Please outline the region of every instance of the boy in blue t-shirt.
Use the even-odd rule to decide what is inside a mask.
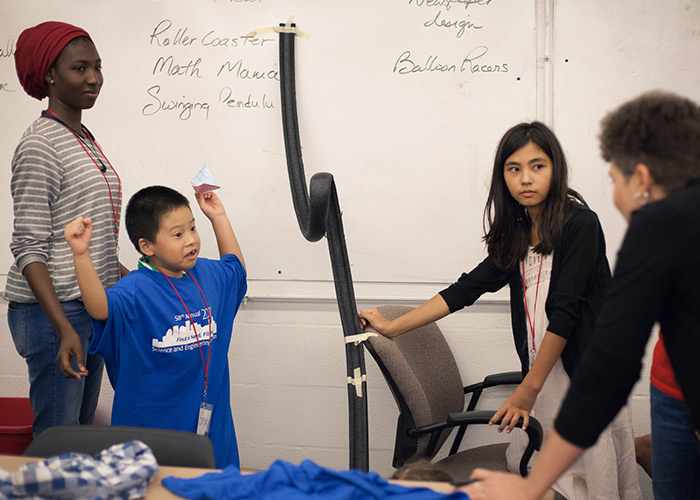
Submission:
[[[247,289],[245,266],[240,248],[222,203],[214,193],[196,194],[197,203],[212,224],[222,260],[199,258],[200,240],[187,199],[177,191],[161,186],[151,186],[138,191],[128,203],[125,220],[129,237],[142,256],[140,268],[123,277],[113,288],[105,290],[99,280],[89,252],[92,225],[90,219],[79,217],[65,227],[65,237],[72,249],[76,274],[86,309],[93,319],[93,337],[88,352],[102,355],[115,394],[112,411],[112,424],[172,429],[208,434],[213,444],[217,468],[233,464],[240,466],[230,403],[228,352],[235,315]],[[79,364],[80,374],[85,375],[87,370]]]

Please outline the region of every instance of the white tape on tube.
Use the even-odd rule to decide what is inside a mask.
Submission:
[[[310,39],[311,35],[293,26],[292,25],[295,16],[290,16],[284,26],[271,27],[265,28],[261,28],[251,31],[247,36],[255,36],[259,34],[274,33],[292,33],[302,38],[306,39]]]
[[[369,333],[365,333],[348,336],[345,337],[345,342],[346,344],[350,343],[354,343],[354,345],[358,345],[362,342],[364,342],[370,337],[375,337],[379,334],[371,332],[367,332]]]
[[[353,373],[354,375],[352,378],[347,376],[347,383],[355,386],[356,396],[361,397],[363,396],[362,389],[362,383],[366,381],[366,374],[361,374],[361,368],[355,368]]]

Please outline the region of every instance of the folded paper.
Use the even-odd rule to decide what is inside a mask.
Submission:
[[[208,168],[205,165],[197,174],[192,180],[191,183],[196,193],[202,194],[213,191],[220,188],[216,183],[213,178]]]

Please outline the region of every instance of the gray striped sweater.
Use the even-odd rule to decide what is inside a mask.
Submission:
[[[73,134],[63,125],[50,118],[40,117],[25,131],[15,152],[12,163],[11,191],[13,199],[14,221],[12,239],[10,246],[15,261],[9,269],[4,296],[6,300],[26,303],[37,302],[22,273],[23,269],[30,263],[39,262],[46,264],[60,302],[81,298],[75,274],[71,250],[64,238],[64,225],[81,215],[92,219],[93,231],[90,247],[91,255],[101,281],[105,287],[111,287],[119,278],[118,250],[112,203],[118,217],[121,212],[121,195],[116,174],[96,148],[90,152],[102,160],[108,171],[103,174]]]

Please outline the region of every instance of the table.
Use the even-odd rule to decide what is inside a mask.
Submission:
[[[185,467],[160,466],[159,470],[147,488],[147,500],[163,500],[182,499],[162,486],[161,479],[165,477],[172,476],[183,478],[189,478],[198,477],[209,472],[215,471],[215,469],[191,468]],[[29,457],[0,455],[0,468],[4,469],[11,472],[18,470],[21,465],[26,463],[41,460],[33,457]]]
[[[172,493],[160,484],[163,477],[173,476],[180,478],[191,478],[198,477],[206,473],[218,471],[216,469],[194,468],[184,467],[160,466],[159,471],[151,482],[148,487],[146,496],[147,500],[174,500],[182,498]],[[412,481],[402,480],[391,480],[390,482],[410,487],[426,487],[438,492],[449,493],[453,491],[455,487],[445,482]],[[12,456],[6,455],[0,455],[0,468],[11,472],[18,470],[21,465],[26,463],[41,460],[33,457]],[[241,469],[244,474],[256,472],[256,469],[248,469],[244,467]]]

